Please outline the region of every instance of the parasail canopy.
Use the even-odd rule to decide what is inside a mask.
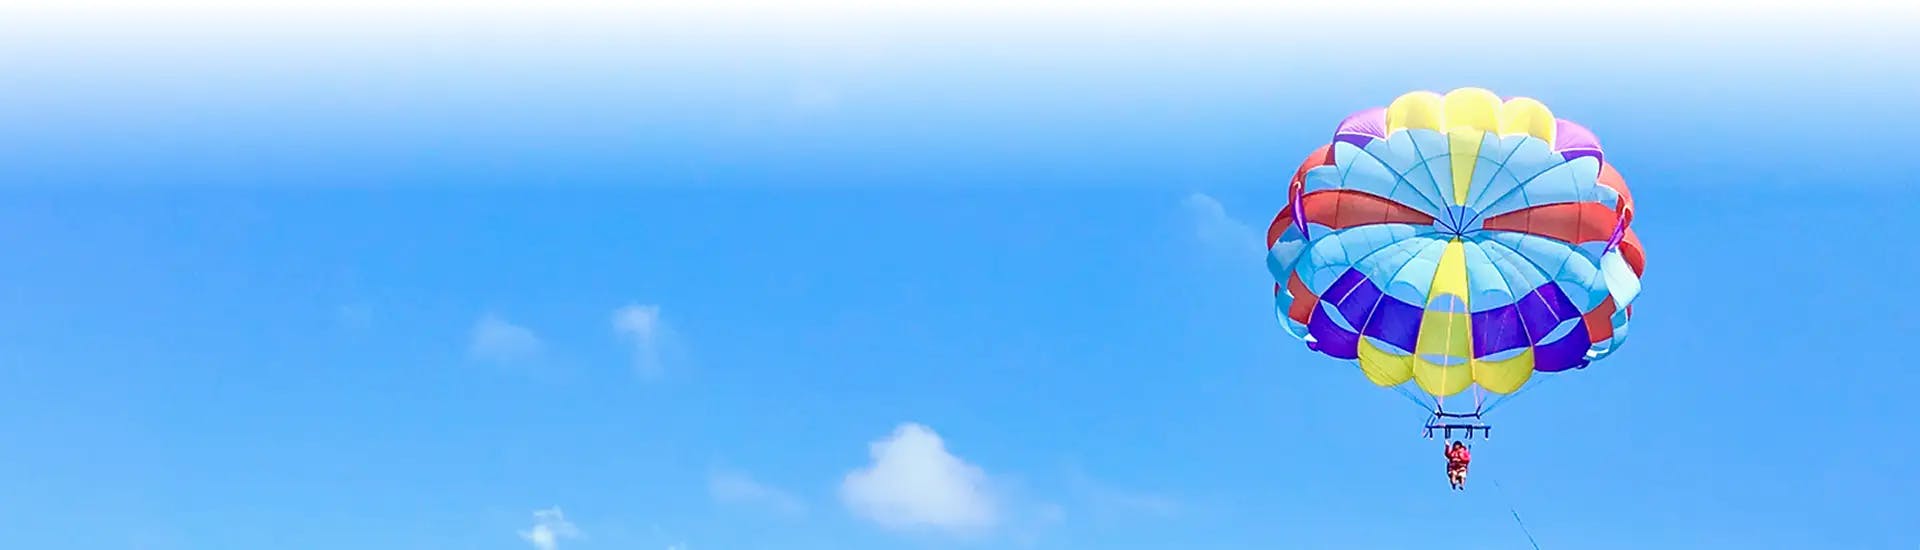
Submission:
[[[1370,382],[1424,398],[1441,411],[1446,397],[1472,390],[1477,411],[1485,394],[1513,394],[1541,374],[1581,369],[1607,357],[1623,344],[1644,269],[1644,252],[1632,228],[1633,201],[1625,181],[1609,162],[1593,132],[1556,116],[1541,102],[1524,97],[1502,98],[1483,88],[1460,88],[1444,94],[1422,91],[1403,95],[1386,107],[1363,110],[1342,120],[1328,144],[1311,153],[1291,178],[1287,203],[1268,228],[1269,268],[1275,279],[1276,313],[1288,331],[1321,354],[1355,362]]]

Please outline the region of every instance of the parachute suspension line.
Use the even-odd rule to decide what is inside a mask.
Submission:
[[[1514,393],[1501,395],[1492,399],[1483,410],[1483,414],[1499,408],[1502,404],[1529,388],[1524,387]]]
[[[1404,383],[1393,386],[1393,389],[1425,412],[1431,412],[1434,406],[1430,403],[1421,399],[1410,390],[1409,390]]]
[[[1477,382],[1473,384],[1472,390],[1473,389],[1475,405],[1474,412],[1478,414],[1482,413],[1482,409],[1484,404],[1484,390]],[[1471,367],[1471,360],[1469,364]]]
[[[1497,478],[1490,478],[1500,495],[1502,500],[1508,504],[1509,511],[1512,516],[1534,550],[1540,550],[1540,547],[1525,525],[1517,511],[1513,506],[1511,501],[1504,492],[1504,488],[1499,483]]]
[[[1432,412],[1435,406],[1430,402],[1422,399],[1407,388],[1408,384],[1405,382],[1391,386],[1394,391],[1412,403],[1424,412]],[[1361,367],[1357,360],[1354,365],[1362,370],[1364,375],[1364,367]]]
[[[1398,393],[1424,411],[1431,411],[1434,405],[1422,400],[1406,388],[1407,383],[1402,382],[1391,387]],[[1375,307],[1371,309],[1359,327],[1359,331],[1363,334],[1370,326],[1375,314],[1379,311],[1377,302]],[[1362,370],[1364,376],[1366,368],[1357,358],[1354,364]]]
[[[1446,341],[1447,343],[1446,351],[1450,354],[1446,357],[1451,357],[1451,353],[1455,351],[1450,347],[1453,341],[1452,337],[1455,327],[1450,316],[1446,327],[1447,333]],[[1443,368],[1440,372],[1441,376],[1440,391],[1445,392],[1448,385],[1449,369]],[[1445,411],[1444,401],[1446,396],[1437,393],[1436,398],[1437,402],[1436,411]]]
[[[1501,397],[1490,403],[1482,413],[1483,415],[1490,413],[1495,409],[1529,391],[1546,384],[1555,379],[1560,377],[1556,375],[1549,375],[1537,382],[1528,384],[1513,393]]]

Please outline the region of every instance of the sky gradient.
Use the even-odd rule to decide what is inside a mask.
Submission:
[[[250,8],[202,2],[166,12],[98,2],[0,7],[0,192],[0,516],[0,539],[22,547],[90,549],[1527,548],[1515,511],[1544,548],[1914,548],[1920,453],[1908,408],[1919,377],[1899,344],[1920,328],[1909,236],[1920,231],[1920,183],[1901,132],[1920,123],[1920,40],[1900,33],[1920,16],[1841,2],[1816,11],[1762,3],[1749,10],[1630,3],[1608,14],[1564,4],[1522,12],[1352,11],[1130,3],[1107,9],[726,3],[705,9],[588,3]],[[1413,90],[1474,86],[1535,98],[1595,131],[1633,190],[1649,264],[1631,335],[1619,354],[1504,405],[1464,494],[1446,491],[1438,445],[1417,437],[1421,411],[1287,336],[1274,318],[1261,238],[1294,168],[1349,113]],[[1504,37],[1458,46],[1443,29]]]

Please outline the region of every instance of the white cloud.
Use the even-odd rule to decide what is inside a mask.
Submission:
[[[1207,245],[1228,254],[1256,259],[1265,255],[1264,233],[1253,226],[1229,216],[1222,204],[1215,198],[1203,193],[1193,193],[1182,202],[1193,222],[1196,237]]]
[[[581,538],[585,535],[573,524],[566,519],[561,509],[557,507],[534,511],[535,523],[530,530],[519,532],[520,536],[538,550],[556,550],[560,540]]]
[[[539,353],[544,345],[541,339],[529,329],[512,323],[495,314],[488,314],[481,317],[473,327],[469,354],[479,359],[505,362],[528,358]]]
[[[624,306],[615,311],[611,321],[614,332],[632,345],[633,362],[636,372],[649,377],[660,375],[665,369],[665,348],[671,344],[672,331],[662,318],[660,305],[635,305]]]
[[[721,503],[757,505],[766,506],[784,514],[799,514],[804,512],[804,506],[800,500],[787,492],[765,485],[740,472],[724,471],[716,471],[711,474],[709,480],[709,493],[714,500]]]
[[[899,425],[891,435],[868,445],[872,463],[847,474],[840,488],[841,501],[855,514],[890,529],[933,528],[956,532],[977,531],[993,527],[997,521],[997,503],[987,489],[987,476],[983,470],[950,453],[939,436],[926,426],[914,423]]]

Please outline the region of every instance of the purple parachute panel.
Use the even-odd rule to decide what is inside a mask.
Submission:
[[[1570,161],[1576,158],[1584,156],[1592,156],[1598,161],[1604,161],[1602,150],[1597,138],[1593,132],[1581,125],[1565,119],[1558,119],[1555,134],[1555,152],[1562,154],[1563,158]]]
[[[1363,148],[1374,140],[1383,139],[1387,136],[1385,108],[1375,107],[1354,113],[1341,122],[1335,133],[1333,141],[1337,143],[1344,142]]]

